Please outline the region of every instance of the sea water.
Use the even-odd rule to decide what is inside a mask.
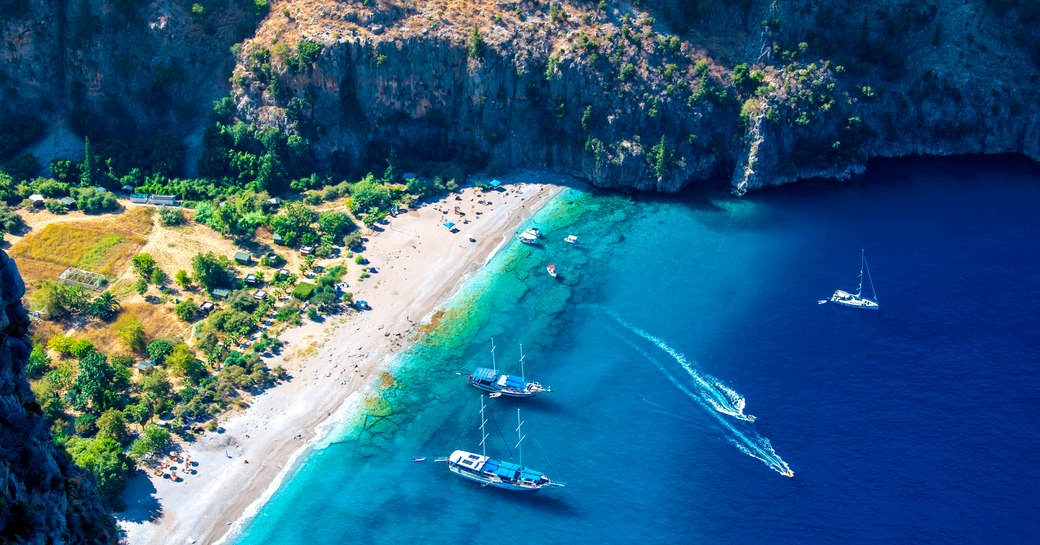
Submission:
[[[356,413],[303,461],[237,539],[238,544],[683,543],[951,543],[1032,541],[1040,525],[1039,433],[1034,419],[1040,406],[1040,339],[1036,309],[1040,301],[1040,171],[1009,158],[896,161],[874,165],[868,175],[850,184],[803,184],[737,198],[696,192],[674,199],[567,190],[529,222],[546,233],[539,246],[508,244],[384,374]],[[516,373],[522,343],[527,375],[554,390],[531,400],[487,399],[487,453],[517,462],[516,408],[524,421],[523,462],[567,486],[530,493],[507,492],[461,479],[433,459],[459,449],[480,452],[479,392],[457,374],[490,365]],[[875,312],[817,303],[837,289],[855,290],[863,248],[881,308]],[[581,239],[575,247],[562,241],[570,233]],[[549,263],[557,265],[556,280],[545,272]]]

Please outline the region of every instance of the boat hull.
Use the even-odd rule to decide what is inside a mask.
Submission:
[[[847,307],[868,310],[878,310],[879,306],[877,302],[858,295],[846,292],[842,290],[838,290],[831,296],[831,302]]]
[[[510,397],[524,398],[536,396],[538,392],[533,391],[529,392],[520,392],[509,390],[500,389],[493,386],[477,382],[470,382],[471,385],[480,390],[491,393],[497,393],[503,396]]]

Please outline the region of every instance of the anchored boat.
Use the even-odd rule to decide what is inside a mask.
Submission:
[[[480,367],[476,368],[471,374],[466,375],[469,383],[478,389],[488,392],[494,397],[504,396],[511,397],[531,397],[543,392],[550,392],[551,388],[542,386],[539,382],[527,381],[524,376],[524,354],[520,345],[520,363],[522,372],[521,376],[516,376],[498,372],[495,360],[495,346],[492,338],[492,346],[491,350],[493,365],[491,369]]]
[[[861,250],[861,268],[859,274],[859,284],[856,293],[852,293],[842,290],[836,290],[829,301],[848,307],[870,310],[879,310],[879,305],[875,289],[870,276],[869,269],[865,256],[865,250]],[[869,298],[862,295],[863,282],[864,274],[865,274],[870,285],[872,297]]]
[[[565,485],[553,481],[543,473],[523,466],[522,455],[522,442],[525,438],[521,431],[522,423],[519,410],[517,408],[517,428],[518,440],[517,444],[519,463],[507,462],[489,457],[486,453],[486,440],[489,436],[485,431],[486,419],[484,415],[485,405],[483,396],[481,396],[480,422],[481,439],[480,443],[482,452],[478,454],[456,449],[449,457],[438,459],[437,462],[446,462],[450,471],[466,479],[481,483],[484,486],[491,486],[516,491],[535,491],[548,487],[561,487]]]

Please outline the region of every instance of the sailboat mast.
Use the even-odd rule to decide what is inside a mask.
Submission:
[[[493,369],[496,373],[497,375],[497,366],[495,356],[495,347],[494,340],[492,337],[491,342],[491,353],[493,365]]]
[[[859,275],[859,284],[856,296],[861,296],[862,293],[863,277],[865,258],[865,249],[861,249],[861,269]]]
[[[522,348],[522,342],[520,345],[520,357],[519,361],[521,366],[521,378],[525,380],[524,363],[524,359],[525,357]]]
[[[522,435],[521,428],[523,423],[520,416],[520,410],[521,409],[517,408],[517,418],[518,424],[516,429],[518,436],[518,441],[515,447],[518,449],[519,463],[523,467],[522,450],[522,441],[526,438]]]
[[[488,434],[485,433],[485,429],[486,419],[484,413],[485,409],[484,396],[482,395],[480,396],[481,402],[481,406],[480,410],[481,420],[480,428],[482,437],[480,444],[482,448],[482,456],[486,456],[486,439],[488,438]]]

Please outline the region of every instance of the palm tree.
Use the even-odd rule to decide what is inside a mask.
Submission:
[[[120,305],[118,299],[108,291],[105,291],[90,303],[88,310],[88,314],[101,320],[107,321],[115,316]]]

